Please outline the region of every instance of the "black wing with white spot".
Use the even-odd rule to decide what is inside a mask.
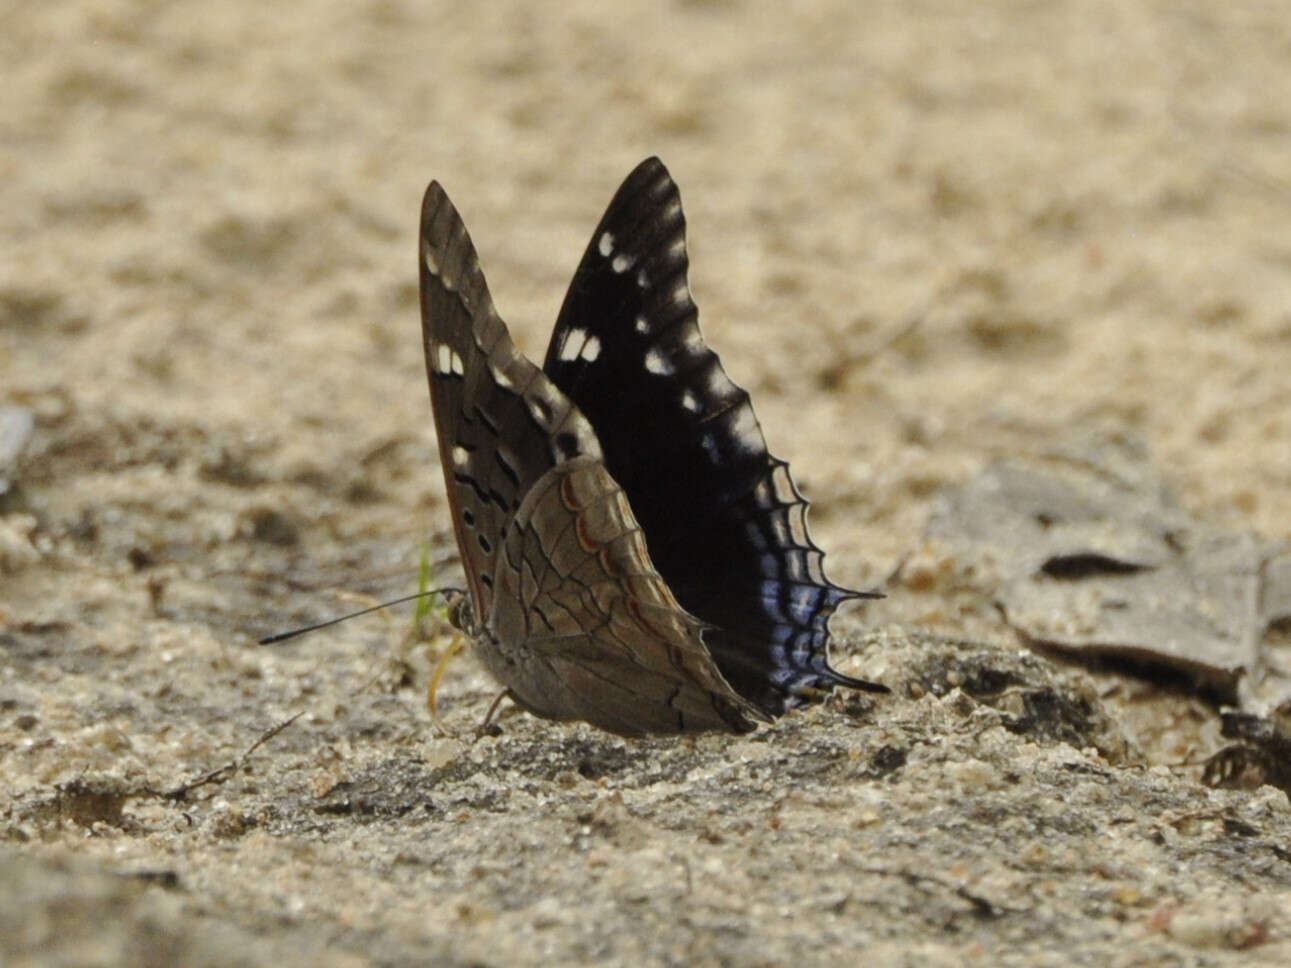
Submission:
[[[493,601],[494,561],[506,527],[533,483],[558,462],[579,455],[601,457],[596,437],[587,421],[535,366],[516,349],[494,307],[472,243],[457,212],[438,182],[431,182],[423,199],[420,230],[420,288],[425,356],[438,443],[455,530],[470,591],[476,628],[483,629]]]
[[[810,540],[805,521],[807,505],[791,479],[787,464],[770,455],[747,393],[727,377],[716,354],[703,341],[688,286],[684,220],[678,191],[662,162],[652,157],[635,169],[613,198],[573,278],[544,361],[544,371],[595,427],[609,472],[623,489],[645,533],[651,559],[682,607],[712,626],[704,636],[722,673],[741,695],[772,716],[819,696],[816,690],[838,684],[883,692],[885,687],[844,676],[828,666],[828,618],[843,600],[869,596],[834,585],[824,576],[821,550]]]

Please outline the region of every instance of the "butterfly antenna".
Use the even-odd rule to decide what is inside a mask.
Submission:
[[[259,645],[275,644],[320,629],[391,606],[436,595],[456,594],[465,595],[465,590],[454,587],[445,587],[436,589],[429,589],[388,601],[315,624],[271,635],[258,640]]]

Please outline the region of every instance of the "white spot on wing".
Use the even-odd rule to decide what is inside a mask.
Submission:
[[[636,283],[639,288],[644,289],[649,286],[649,278],[644,268],[643,268],[638,271],[636,278]]]
[[[462,358],[455,350],[451,350],[450,368],[453,375],[464,376],[464,364]]]
[[[436,276],[440,275],[440,268],[436,252],[428,242],[423,242],[423,256],[426,267],[429,273]]]
[[[647,335],[651,326],[645,316],[637,316],[635,320],[635,330],[638,334]]]
[[[622,274],[631,266],[632,260],[629,256],[623,255],[616,255],[611,262],[611,269],[617,274]]]
[[[675,368],[671,361],[656,347],[653,347],[646,352],[644,363],[647,371],[658,376],[670,376],[675,372]]]
[[[753,453],[765,446],[763,442],[759,425],[753,413],[752,407],[746,404],[736,410],[729,428],[732,435],[744,453]]]
[[[788,473],[787,466],[782,464],[774,469],[771,481],[775,499],[785,504],[794,503],[801,500],[801,496],[796,490]]]
[[[730,398],[732,390],[731,381],[725,375],[720,366],[713,366],[708,375],[708,390],[710,395],[719,400]]]
[[[458,467],[466,467],[469,462],[469,452],[463,447],[459,445],[453,447],[452,454],[453,464]]]
[[[688,411],[694,413],[698,413],[700,409],[700,404],[698,398],[691,390],[687,389],[682,392],[681,403],[683,408]]]
[[[578,357],[588,362],[593,362],[598,358],[600,349],[600,342],[598,338],[594,336],[588,336],[585,341]]]
[[[514,389],[514,382],[498,367],[494,366],[490,366],[490,374],[494,382],[500,387],[507,389]]]
[[[781,516],[772,517],[771,531],[773,536],[778,543],[783,546],[791,544],[791,534],[788,526],[785,520]]]
[[[436,345],[434,353],[435,368],[437,372],[444,373],[452,373],[452,361],[455,354],[452,348],[446,344],[441,343]]]
[[[613,253],[614,239],[612,234],[608,232],[604,232],[601,236],[598,242],[598,250],[601,256],[608,257]]]
[[[554,418],[553,401],[546,396],[541,389],[530,396],[525,397],[530,412],[536,424],[541,428],[550,431],[550,424]]]
[[[578,358],[582,352],[588,337],[586,330],[580,329],[571,329],[564,337],[559,354],[559,360],[566,362],[570,362]]]
[[[807,530],[803,505],[797,505],[791,510],[790,525],[795,545],[799,547],[807,547],[810,539]],[[795,510],[799,513],[791,513]]]

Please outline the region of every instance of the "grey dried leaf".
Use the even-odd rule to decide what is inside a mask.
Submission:
[[[1255,536],[1221,531],[1189,517],[1169,496],[1142,451],[1119,442],[1084,443],[1038,459],[995,463],[961,488],[945,494],[928,527],[929,538],[944,545],[977,587],[994,598],[1009,624],[1029,642],[1087,656],[1107,657],[1183,674],[1200,688],[1251,711],[1268,709],[1291,698],[1291,648],[1278,645],[1291,621],[1291,554]]]

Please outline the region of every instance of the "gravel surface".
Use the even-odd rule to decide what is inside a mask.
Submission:
[[[198,5],[80,0],[0,11],[0,408],[8,408],[0,513],[0,962],[15,965],[840,965],[1282,965],[1291,961],[1291,808],[1279,788],[1207,789],[1201,763],[1223,745],[1217,708],[1175,682],[1061,664],[1024,649],[990,602],[921,536],[937,498],[999,458],[1036,456],[1076,432],[1135,439],[1187,515],[1274,544],[1291,540],[1291,178],[1291,22],[1277,4],[704,2],[537,5],[398,2]],[[421,360],[414,257],[417,203],[431,177],[445,184],[472,230],[500,310],[529,356],[539,358],[574,265],[619,179],[648,154],[660,154],[682,187],[700,323],[734,379],[750,390],[773,452],[793,463],[833,579],[889,593],[834,620],[836,665],[894,687],[890,697],[843,695],[744,737],[633,741],[504,711],[500,735],[471,740],[494,687],[470,657],[453,662],[439,697],[452,737],[437,734],[424,704],[433,659],[401,610],[268,648],[256,637],[414,590],[423,542],[445,583],[457,578]]]

